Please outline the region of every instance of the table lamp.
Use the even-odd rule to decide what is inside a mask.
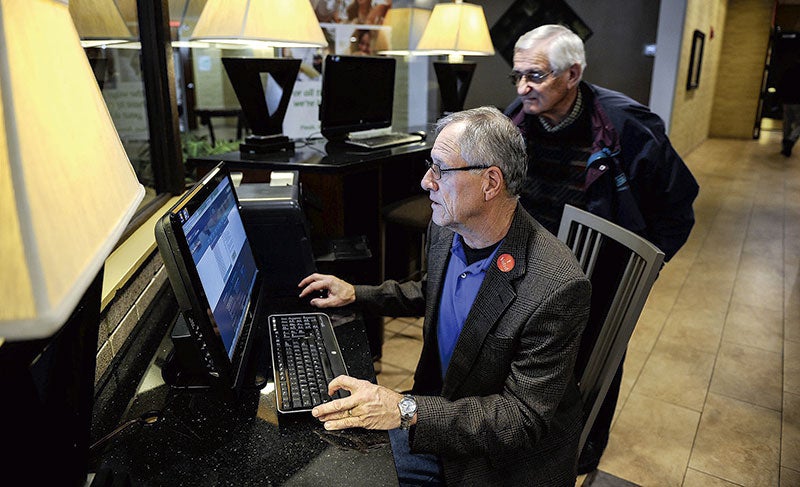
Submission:
[[[119,4],[118,0],[69,0],[69,10],[78,33],[83,47],[97,47],[130,42],[137,40],[126,23]]]
[[[418,44],[431,15],[431,11],[427,9],[415,7],[392,7],[387,12],[382,25],[391,27],[387,49],[379,51],[378,54],[404,56],[417,54],[417,48]],[[384,30],[379,32],[383,34]]]
[[[453,3],[442,3],[435,5],[430,18],[416,49],[418,54],[429,55],[448,55],[448,62],[434,62],[435,69],[442,99],[442,112],[446,114],[462,110],[476,64],[463,61],[464,56],[485,55],[494,55],[494,50],[482,6],[465,3],[459,0]]]
[[[225,44],[236,44],[245,47],[298,47],[305,48],[326,46],[327,42],[309,1],[305,0],[208,0],[194,29],[191,40]],[[258,154],[282,151],[294,151],[293,142],[283,134],[283,122],[301,62],[297,59],[283,59],[227,58],[235,61],[223,61],[244,115],[252,132],[239,147],[242,153]]]
[[[144,188],[138,181],[110,117],[69,12],[66,0],[0,0],[0,221],[4,222],[0,238],[0,390],[4,391],[0,407],[3,442],[7,447],[0,463],[4,478],[17,473],[31,485],[53,485],[51,479],[62,485],[83,485],[86,477],[99,323],[103,265],[144,197]]]

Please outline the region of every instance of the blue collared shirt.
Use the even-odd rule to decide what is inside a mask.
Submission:
[[[493,253],[488,257],[468,265],[461,236],[457,234],[454,238],[444,283],[438,315],[437,330],[438,345],[441,364],[442,376],[444,378],[457,341],[467,317],[485,277],[486,271],[493,261],[500,246],[499,243]]]

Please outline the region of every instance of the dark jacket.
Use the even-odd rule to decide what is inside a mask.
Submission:
[[[593,98],[586,105],[591,111],[592,145],[586,177],[585,189],[587,202],[586,210],[626,228],[648,239],[665,253],[665,260],[669,260],[686,241],[694,223],[693,202],[700,188],[686,165],[671,145],[665,132],[663,121],[646,107],[620,93],[582,82]],[[506,113],[519,127],[532,117],[521,112],[521,103],[519,99],[506,109]]]
[[[370,309],[394,316],[425,316],[423,349],[415,375],[414,393],[418,403],[418,422],[410,432],[411,452],[438,454],[442,460],[444,477],[448,485],[574,486],[576,474],[577,445],[581,428],[581,402],[573,371],[581,335],[587,318],[590,298],[590,285],[571,252],[518,205],[511,227],[495,256],[509,254],[514,258],[515,266],[508,272],[499,271],[495,260],[489,268],[460,335],[444,380],[441,375],[437,341],[438,309],[454,232],[434,225],[429,230],[428,273],[424,281],[399,284],[391,280],[378,287],[356,286],[357,301]]]

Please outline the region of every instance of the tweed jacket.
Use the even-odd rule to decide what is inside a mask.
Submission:
[[[570,251],[518,205],[510,228],[491,264],[459,337],[443,382],[437,344],[438,308],[454,232],[431,223],[428,241],[428,273],[422,282],[397,283],[391,280],[379,286],[356,286],[356,301],[390,316],[424,316],[424,347],[416,371],[413,391],[418,403],[418,421],[409,434],[412,453],[433,453],[440,456],[447,485],[575,485],[577,448],[581,425],[581,401],[572,371],[589,310],[591,287]],[[497,264],[498,258],[514,257],[514,267],[504,273]]]

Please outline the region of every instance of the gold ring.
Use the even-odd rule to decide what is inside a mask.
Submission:
[[[347,411],[347,415],[350,417],[352,417],[352,409],[348,409]]]

